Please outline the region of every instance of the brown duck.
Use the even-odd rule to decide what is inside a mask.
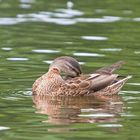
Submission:
[[[132,76],[120,76],[117,74],[113,74],[113,71],[119,68],[124,63],[123,61],[119,61],[115,63],[110,66],[102,68],[97,70],[92,74],[83,74],[81,73],[81,69],[79,64],[74,58],[67,56],[64,56],[56,58],[50,66],[48,72],[43,75],[35,81],[32,88],[33,94],[41,95],[58,96],[84,96],[105,95],[113,95],[118,93],[121,89],[125,83]],[[61,76],[62,72],[66,75],[65,76],[64,78]]]

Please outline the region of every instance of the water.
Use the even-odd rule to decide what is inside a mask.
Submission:
[[[128,0],[106,1],[93,0],[66,1],[62,0],[58,2],[46,0],[22,0],[18,1],[12,0],[8,1],[0,0],[0,86],[0,140],[27,140],[31,139],[35,140],[42,139],[42,140],[49,139],[55,140],[66,139],[66,140],[73,139],[87,140],[94,139],[108,139],[123,140],[127,139],[140,140],[139,130],[140,126],[140,115],[139,110],[140,102],[140,76],[139,72],[140,62],[140,25],[140,17],[139,0],[132,1]],[[125,75],[133,75],[133,78],[129,80],[117,97],[109,98],[110,97],[96,98],[61,98],[31,97],[31,87],[34,80],[47,71],[49,65],[55,57],[69,55],[74,57],[81,63],[82,69],[85,73],[91,72],[98,68],[112,63],[118,60],[125,60],[126,64],[118,73]]]

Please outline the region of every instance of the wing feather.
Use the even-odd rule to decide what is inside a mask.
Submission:
[[[118,69],[122,66],[123,63],[124,65],[124,61],[119,61],[115,63],[110,66],[104,67],[97,70],[96,71],[97,73],[101,73],[112,74],[112,72]]]

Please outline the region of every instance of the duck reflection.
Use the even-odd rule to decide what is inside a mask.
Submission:
[[[120,98],[119,96],[99,96],[93,97],[95,96],[87,97],[55,97],[43,95],[34,95],[33,97],[33,101],[37,110],[36,113],[46,114],[48,116],[48,120],[44,122],[48,122],[54,124],[67,124],[83,122],[89,123],[102,122],[117,122],[119,118],[119,114],[123,111],[123,103]]]

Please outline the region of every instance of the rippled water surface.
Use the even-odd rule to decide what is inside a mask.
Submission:
[[[131,139],[136,140],[140,140],[140,51],[140,0],[133,1],[129,0],[108,0],[104,1],[98,0],[79,0],[71,1],[61,0],[57,1],[51,0],[0,0],[0,87],[0,140],[27,140],[31,139],[36,140],[44,140],[48,139],[57,140],[63,139],[70,140],[78,140],[105,139],[126,140]],[[31,88],[34,80],[47,71],[49,65],[55,57],[69,55],[75,57],[81,64],[83,72],[89,73],[100,67],[110,64],[118,60],[124,60],[127,62],[118,73],[125,75],[133,75],[133,78],[129,80],[117,97],[87,98],[62,98],[40,97],[32,97]]]

